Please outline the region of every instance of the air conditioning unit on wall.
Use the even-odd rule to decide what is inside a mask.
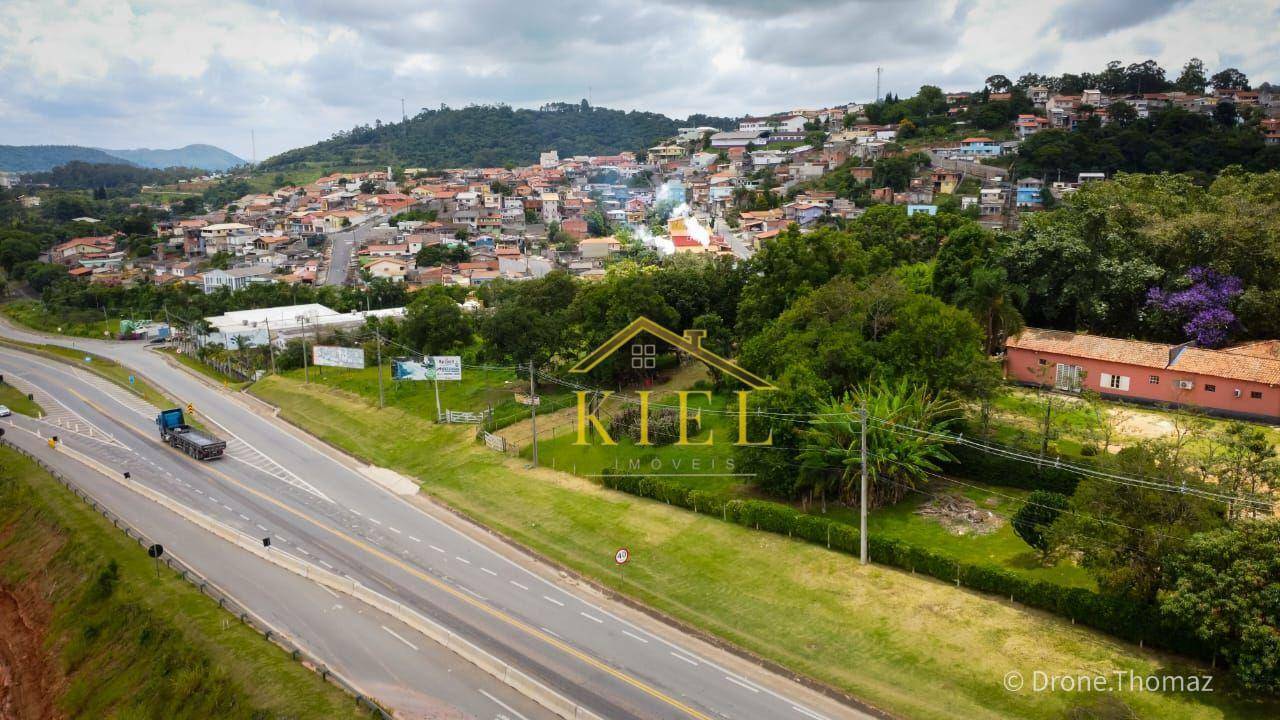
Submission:
[[[1178,389],[1187,390],[1193,389],[1194,385],[1193,381],[1189,380],[1178,380],[1176,383]]]

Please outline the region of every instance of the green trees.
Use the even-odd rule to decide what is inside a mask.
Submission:
[[[1203,93],[1208,84],[1205,65],[1199,58],[1191,58],[1184,66],[1174,85],[1177,90],[1188,93],[1199,94]]]
[[[1001,351],[1005,338],[1022,328],[1023,322],[1021,314],[1017,308],[1025,302],[1027,295],[1024,289],[1010,282],[1004,267],[974,267],[968,278],[963,279],[956,290],[953,300],[956,306],[970,311],[981,326],[985,339],[985,350],[988,355],[993,355]]]
[[[1048,553],[1051,546],[1048,537],[1048,530],[1069,504],[1069,498],[1064,494],[1043,490],[1034,490],[1011,519],[1011,526],[1018,537],[1043,555]]]
[[[469,253],[465,245],[448,245],[442,244],[427,245],[423,246],[416,255],[415,262],[418,267],[428,267],[465,262],[469,257]]]
[[[782,313],[793,300],[806,294],[837,276],[862,277],[870,270],[870,260],[863,248],[850,234],[826,228],[803,235],[792,225],[770,241],[747,263],[741,303],[738,309],[738,330],[740,336],[746,337],[760,330],[768,322]]]
[[[1109,478],[1095,477],[1082,479],[1071,499],[1070,514],[1065,514],[1053,525],[1050,535],[1052,544],[1079,552],[1082,565],[1092,571],[1103,592],[1150,604],[1154,602],[1161,584],[1166,560],[1196,533],[1217,529],[1223,526],[1225,509],[1221,503],[1191,494],[1168,491],[1177,487],[1198,488],[1202,486],[1175,460],[1173,447],[1156,442],[1122,449],[1109,467],[1117,476],[1145,478],[1158,486]]]
[[[745,365],[766,376],[780,377],[789,368],[808,367],[829,395],[840,395],[876,377],[905,378],[941,391],[967,391],[980,377],[993,371],[982,351],[981,333],[971,316],[932,297],[908,292],[894,278],[885,276],[861,282],[842,276],[799,300],[756,335],[744,341],[741,355]]]
[[[429,286],[416,294],[406,309],[406,315],[399,331],[405,344],[415,348],[426,355],[444,354],[458,351],[472,340],[472,324],[456,301],[439,286]]]
[[[864,408],[872,419],[867,428],[868,506],[877,507],[898,502],[910,491],[918,488],[927,481],[929,475],[940,470],[940,464],[953,459],[938,436],[913,431],[942,432],[958,417],[959,405],[953,401],[940,399],[922,385],[903,378],[892,384],[882,380],[821,404],[810,428],[802,431],[802,443],[798,458],[815,480],[814,485],[824,505],[827,493],[834,490],[842,501],[851,502],[858,497],[862,459],[860,409]]]
[[[1170,558],[1165,588],[1159,594],[1160,610],[1189,628],[1228,662],[1235,677],[1245,689],[1280,694],[1280,555],[1275,551],[1280,545],[1280,522],[1272,519],[1246,522],[1192,537]]]
[[[541,366],[560,354],[565,354],[571,346],[569,309],[579,289],[579,283],[569,274],[558,271],[538,279],[516,283],[500,281],[486,288],[484,294],[489,307],[480,318],[478,328],[483,344],[482,352],[487,359],[514,364],[526,363],[532,360]]]

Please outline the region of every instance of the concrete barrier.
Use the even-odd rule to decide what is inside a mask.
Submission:
[[[106,466],[94,459],[61,444],[59,451],[200,527],[256,556],[321,585],[350,596],[369,605],[406,624],[565,720],[604,720],[594,713],[462,637],[398,602],[353,580],[311,564],[286,553],[262,546],[261,539],[248,536],[153,489]]]

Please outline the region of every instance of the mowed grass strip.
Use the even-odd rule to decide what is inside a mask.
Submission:
[[[269,376],[251,390],[281,408],[284,418],[361,458],[418,477],[424,491],[476,520],[547,556],[678,619],[907,718],[1061,718],[1084,711],[1075,717],[1215,718],[1276,718],[1280,706],[1239,704],[1222,694],[1088,693],[1007,692],[1001,685],[1006,673],[1017,669],[1030,679],[1034,670],[1063,674],[1205,672],[1059,619],[919,576],[882,567],[860,567],[855,558],[601,488],[589,480],[546,469],[525,470],[521,461],[492,453],[472,441],[472,427],[443,427],[392,407],[379,411],[364,398],[340,390]],[[620,574],[611,558],[621,545],[630,548],[633,559]]]
[[[41,417],[43,410],[35,401],[28,398],[27,394],[7,383],[0,382],[0,405],[6,405],[12,412],[34,417]]]
[[[173,572],[162,568],[158,576],[146,552],[25,456],[0,445],[0,583],[13,587],[34,585],[52,606],[49,646],[65,682],[54,702],[69,718],[226,718],[234,720],[366,718],[371,715],[357,710],[352,698],[328,683],[234,617]],[[118,569],[111,591],[102,592],[103,576],[113,561]]]

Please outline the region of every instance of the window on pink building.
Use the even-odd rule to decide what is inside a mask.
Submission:
[[[1158,385],[1160,381],[1160,377],[1157,375],[1149,375],[1149,384]]]

